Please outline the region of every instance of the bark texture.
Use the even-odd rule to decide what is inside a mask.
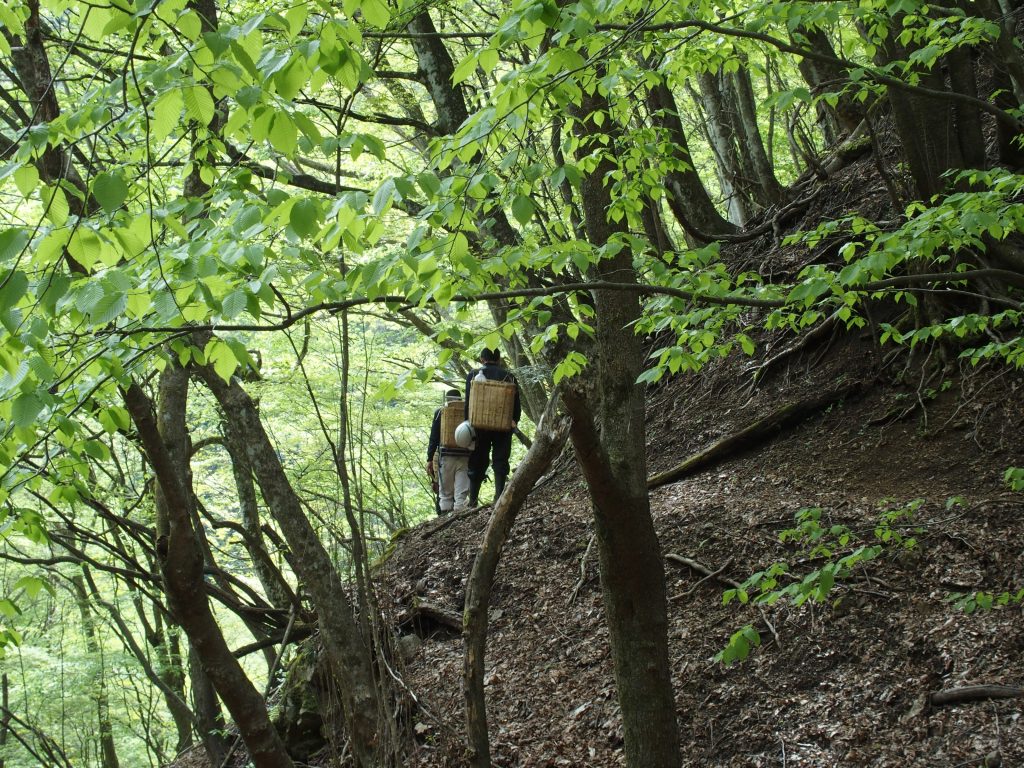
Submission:
[[[149,398],[137,383],[124,392],[124,399],[157,480],[157,504],[164,508],[169,528],[166,538],[157,542],[160,564],[171,612],[188,635],[191,644],[205,671],[234,719],[256,768],[290,768],[293,764],[269,719],[263,698],[248,679],[228,647],[214,618],[205,595],[202,554],[196,542],[188,507],[188,493],[182,482],[182,474],[165,440],[176,446],[182,445],[184,404],[187,391],[187,374],[180,368],[169,366],[161,377],[161,401],[180,407],[182,430],[165,435],[158,429]],[[163,423],[171,425],[170,418]]]
[[[484,668],[489,602],[496,572],[503,548],[519,510],[536,482],[562,450],[568,435],[569,421],[555,414],[557,398],[553,396],[538,424],[534,441],[494,507],[480,550],[475,559],[467,585],[463,625],[464,649],[464,669],[463,673],[469,757],[468,762],[474,768],[487,768],[491,765],[484,685]]]
[[[370,642],[360,635],[354,606],[348,596],[348,591],[305,513],[281,465],[274,447],[264,429],[254,402],[235,379],[227,383],[211,370],[204,368],[200,374],[220,405],[223,415],[242,438],[249,462],[263,495],[291,550],[292,562],[316,609],[327,653],[340,686],[344,714],[357,764],[364,768],[376,768],[387,764],[386,746],[381,737],[382,708],[374,675]]]
[[[676,768],[680,763],[678,728],[668,660],[665,574],[651,515],[646,484],[645,405],[644,389],[635,382],[642,369],[642,348],[633,328],[641,313],[638,294],[628,291],[598,290],[593,295],[596,312],[595,339],[588,376],[576,379],[564,399],[573,421],[570,436],[591,495],[599,554],[603,595],[620,706],[623,718],[626,761],[631,768]],[[616,231],[607,216],[611,201],[604,180],[613,167],[606,157],[580,184],[587,239],[595,246],[606,244]],[[608,111],[608,104],[597,94],[585,98],[577,113],[577,132],[583,144],[579,152],[589,152],[588,140],[601,130],[592,115]],[[598,279],[629,285],[637,283],[630,253],[625,249],[596,265]]]
[[[673,147],[674,154],[683,167],[669,172],[665,181],[669,193],[668,206],[687,234],[699,240],[708,241],[718,235],[733,233],[738,229],[720,214],[714,205],[699,175],[694,168],[689,148],[674,96],[670,88],[662,82],[650,89],[647,98],[647,106],[654,125],[663,130]]]

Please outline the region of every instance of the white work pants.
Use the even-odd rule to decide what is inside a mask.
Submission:
[[[453,510],[457,512],[464,510],[467,506],[470,485],[468,473],[468,455],[442,454],[440,458],[439,479],[439,507],[442,513],[447,513]]]

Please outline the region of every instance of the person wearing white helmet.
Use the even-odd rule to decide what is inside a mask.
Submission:
[[[494,470],[495,492],[494,497],[495,503],[504,489],[510,470],[510,459],[512,439],[512,432],[505,432],[477,429],[475,433],[475,446],[469,460],[468,472],[470,485],[469,498],[469,506],[474,507],[478,505],[480,489],[485,476],[489,460]],[[513,413],[513,429],[521,418],[521,406],[519,389],[515,377],[501,365],[500,350],[484,348],[479,355],[481,367],[470,372],[466,381],[466,418],[469,418],[468,404],[473,381],[478,377],[489,380],[516,383]]]
[[[434,414],[427,451],[427,473],[435,480],[434,465],[435,452],[439,452],[437,472],[438,498],[437,510],[439,515],[444,515],[454,511],[459,512],[466,508],[470,489],[470,483],[468,473],[468,463],[472,445],[465,447],[447,447],[441,444],[441,415],[443,409],[439,408]],[[457,389],[451,389],[446,392],[445,399],[446,404],[461,401],[461,395]]]

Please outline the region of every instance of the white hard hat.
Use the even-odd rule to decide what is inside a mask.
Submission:
[[[461,448],[468,449],[472,447],[476,436],[475,431],[468,420],[461,422],[456,428],[454,435],[456,444]]]

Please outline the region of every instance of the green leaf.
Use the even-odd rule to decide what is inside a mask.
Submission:
[[[75,296],[75,307],[81,312],[86,314],[91,313],[96,304],[104,297],[105,293],[99,282],[91,281],[82,286]]]
[[[466,236],[461,232],[457,232],[452,240],[451,245],[450,257],[453,263],[458,263],[469,253],[469,245]]]
[[[213,340],[208,344],[205,352],[208,363],[212,364],[216,373],[228,383],[231,377],[238,366],[238,362],[232,349],[224,342],[217,340]]]
[[[44,406],[43,402],[40,399],[34,392],[22,393],[14,402],[12,406],[12,420],[16,427],[28,427],[32,425]]]
[[[304,198],[297,201],[292,207],[289,214],[289,222],[295,232],[301,237],[310,237],[319,231],[321,213],[320,208],[314,200],[308,198]]]
[[[20,228],[12,228],[0,232],[0,264],[5,262],[19,255],[29,242],[29,236],[28,232]]]
[[[59,227],[63,226],[66,222],[70,211],[70,208],[64,192],[60,187],[44,186],[41,191],[46,217],[54,224]]]
[[[207,126],[212,122],[215,112],[215,103],[210,93],[205,87],[196,85],[182,90],[182,94],[186,113],[202,126]]]
[[[297,144],[298,131],[295,124],[285,112],[276,112],[274,116],[268,136],[269,141],[273,147],[283,154],[288,155],[294,154]]]
[[[523,195],[517,195],[512,202],[512,212],[517,221],[522,225],[527,224],[532,218],[535,211],[535,207],[531,199]]]
[[[381,0],[364,0],[360,5],[360,9],[367,22],[373,26],[380,28],[386,27],[391,17],[390,11],[385,3]]]
[[[247,302],[247,295],[243,290],[237,289],[226,296],[223,301],[221,314],[224,319],[232,319],[245,309]]]
[[[0,284],[0,311],[5,311],[14,307],[24,296],[27,292],[29,282],[27,276],[19,270],[8,274]]]
[[[18,169],[14,174],[14,178],[15,184],[24,197],[29,197],[34,190],[38,187],[40,179],[37,169],[31,165],[25,165]]]
[[[22,589],[30,599],[34,599],[44,588],[49,594],[54,595],[55,591],[52,585],[47,581],[41,578],[32,576],[23,576],[14,585],[14,590]]]
[[[466,80],[474,71],[477,65],[477,59],[475,55],[469,55],[458,64],[454,70],[452,79],[455,86]]]
[[[153,116],[150,123],[150,130],[153,136],[157,141],[161,141],[173,132],[180,124],[182,110],[184,106],[182,92],[177,89],[172,89],[163,93],[153,105]]]
[[[128,187],[122,178],[117,174],[105,172],[97,175],[93,182],[92,193],[104,210],[110,213],[118,209],[127,197]]]
[[[123,313],[127,306],[127,297],[123,292],[107,289],[89,312],[92,321],[98,325],[105,325],[113,321]]]
[[[199,39],[202,29],[202,23],[200,17],[195,11],[189,10],[178,17],[175,23],[175,28],[193,43]]]

